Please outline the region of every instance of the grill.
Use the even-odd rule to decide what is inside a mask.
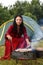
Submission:
[[[43,49],[39,50],[41,49],[39,48],[37,49],[36,49],[32,51],[33,50],[29,51],[29,50],[26,52],[22,52],[14,51],[11,53],[11,57],[14,59],[32,59],[43,58]]]

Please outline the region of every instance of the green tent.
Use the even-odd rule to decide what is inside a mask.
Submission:
[[[24,23],[26,27],[28,36],[30,36],[31,42],[35,42],[41,39],[42,37],[43,39],[43,34],[41,30],[39,25],[38,25],[36,21],[35,21],[31,18],[26,16],[22,16],[24,21]],[[6,22],[0,26],[0,45],[4,45],[5,41],[5,37],[4,39],[5,35],[5,34],[8,28],[12,23],[13,25],[13,20],[13,19]]]

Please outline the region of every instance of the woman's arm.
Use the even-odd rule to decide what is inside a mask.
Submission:
[[[27,43],[27,46],[30,46],[30,42],[28,38],[25,39]]]
[[[12,41],[12,37],[9,35],[5,36],[9,39],[8,40]]]
[[[23,30],[24,34],[24,37],[27,43],[27,46],[30,46],[30,39],[28,35],[27,34],[26,28],[24,26],[24,32]]]
[[[7,31],[5,35],[5,39],[9,39],[11,42],[12,38],[11,33],[13,26],[11,24]]]

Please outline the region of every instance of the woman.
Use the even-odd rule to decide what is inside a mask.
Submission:
[[[5,54],[2,58],[1,56],[1,59],[10,59],[11,52],[14,50],[18,48],[24,48],[31,45],[30,44],[29,38],[27,34],[26,29],[23,23],[23,19],[21,15],[16,15],[18,16],[15,16],[13,24],[11,25],[5,35]],[[24,36],[23,37],[23,35],[24,35]]]

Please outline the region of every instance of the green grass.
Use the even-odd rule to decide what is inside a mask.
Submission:
[[[41,59],[33,60],[21,60],[23,61],[19,60],[18,61],[17,65],[31,65],[29,64],[36,65],[43,65],[43,59],[39,58]],[[16,65],[16,60],[11,58],[11,60],[0,60],[0,65]],[[0,57],[4,55],[4,48],[5,50],[4,46],[0,46]]]

